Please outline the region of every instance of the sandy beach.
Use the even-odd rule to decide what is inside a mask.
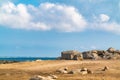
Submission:
[[[120,61],[118,60],[88,60],[79,61],[71,60],[49,60],[45,61],[40,61],[24,62],[15,63],[5,64],[0,64],[0,80],[29,80],[32,76],[36,75],[49,76],[51,74],[53,74],[59,77],[58,78],[57,80],[119,80],[120,78]],[[82,75],[80,74],[62,74],[56,73],[56,69],[57,70],[61,68],[65,68],[63,67],[68,67],[68,70],[81,69],[79,68],[85,67],[93,71],[95,73],[91,74]],[[104,68],[104,66],[108,66],[109,68],[109,70],[107,71],[102,71],[100,70]]]

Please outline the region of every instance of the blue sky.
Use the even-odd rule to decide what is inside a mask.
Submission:
[[[0,56],[28,56],[49,57],[53,57],[60,56],[61,51],[68,50],[77,50],[81,52],[83,51],[95,49],[105,49],[105,50],[110,47],[113,47],[117,49],[120,49],[120,44],[119,46],[120,38],[120,1],[118,0],[0,0]]]

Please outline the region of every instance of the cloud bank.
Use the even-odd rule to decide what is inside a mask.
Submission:
[[[33,5],[17,4],[16,6],[15,4],[11,2],[6,2],[8,3],[2,4],[0,6],[0,25],[3,26],[15,29],[35,30],[46,31],[51,30],[55,30],[65,32],[80,32],[87,29],[96,30],[102,30],[115,33],[120,33],[120,24],[119,24],[116,22],[110,21],[111,17],[106,14],[104,14],[102,13],[96,16],[92,16],[94,17],[92,21],[91,19],[91,22],[87,21],[87,19],[88,17],[83,16],[75,7],[71,6],[64,5],[51,3],[42,3],[38,6],[36,7]]]
[[[100,30],[114,33],[119,34],[120,34],[120,24],[119,24],[116,22],[112,22],[110,21],[110,17],[108,15],[104,14],[100,14],[100,15],[96,17],[96,15],[92,23],[89,23],[91,29],[96,30]]]
[[[49,30],[53,30],[51,29],[55,30],[67,32],[82,31],[85,27],[87,23],[86,22],[84,18],[81,14],[78,13],[77,9],[73,8],[75,7],[70,6],[55,4],[49,3],[45,3],[41,4],[37,7],[36,7],[32,5],[28,5],[20,4],[16,5],[10,2],[6,4],[3,4],[0,8],[0,23],[1,25],[6,26],[12,28],[20,29],[35,30],[45,30],[43,31]]]

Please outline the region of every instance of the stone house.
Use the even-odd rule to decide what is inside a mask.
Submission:
[[[83,58],[81,53],[75,50],[71,50],[69,51],[65,51],[61,52],[61,58],[67,60],[82,60]]]

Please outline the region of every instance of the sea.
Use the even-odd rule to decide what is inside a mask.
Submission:
[[[56,60],[58,58],[52,57],[0,57],[0,60],[11,61],[17,61],[21,62],[25,61],[29,61],[42,60]]]

